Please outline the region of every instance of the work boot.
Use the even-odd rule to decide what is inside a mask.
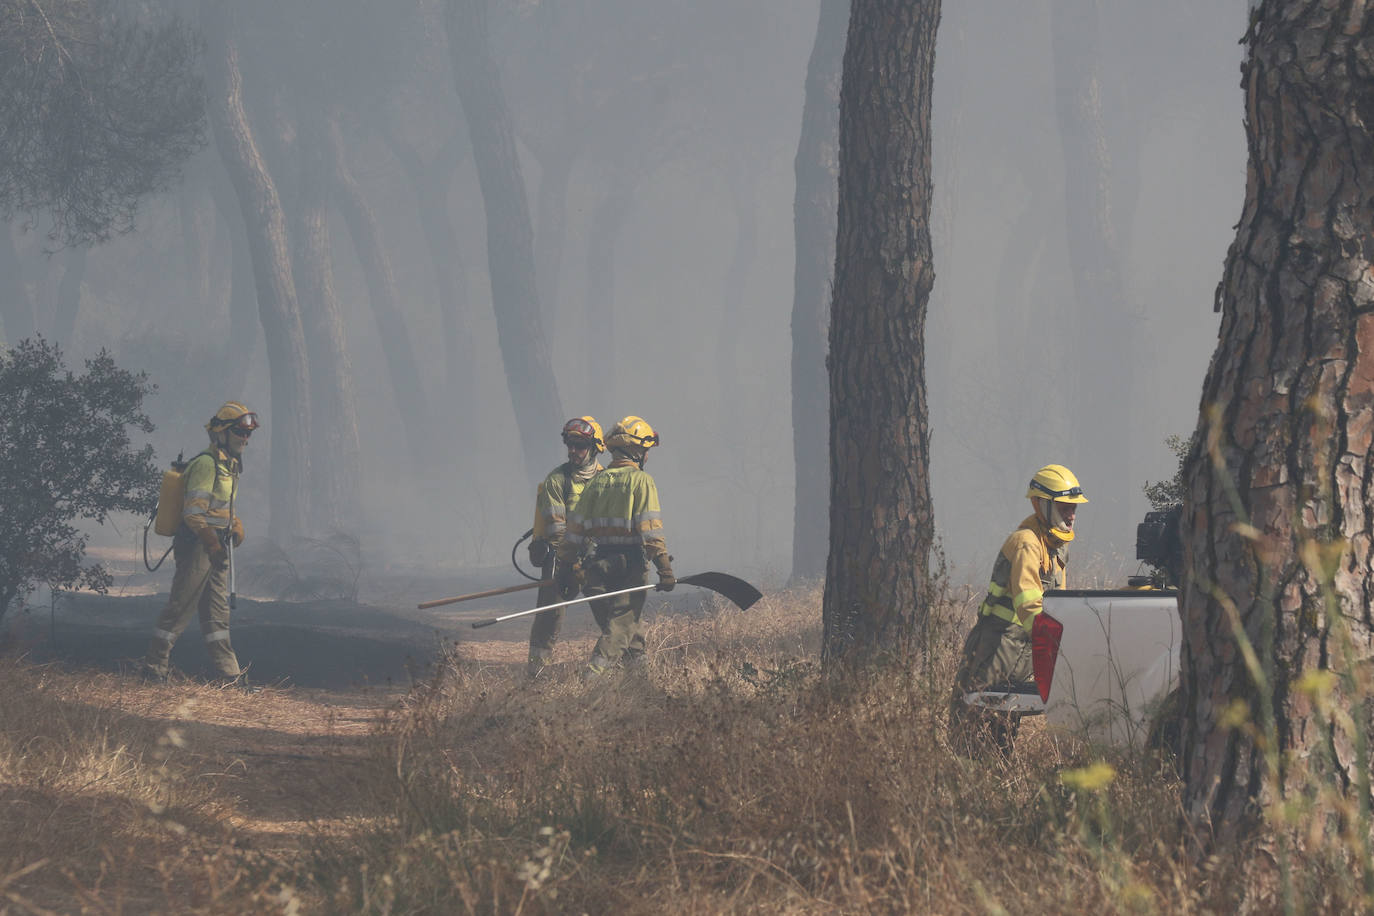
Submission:
[[[582,676],[583,681],[592,681],[596,680],[609,671],[613,664],[611,660],[599,654],[594,654],[587,664],[583,671]]]
[[[537,679],[547,671],[551,664],[551,660],[538,657],[532,657],[528,660],[526,670],[527,678],[532,681]]]
[[[161,685],[166,685],[168,682],[168,675],[160,672],[145,663],[139,666],[138,675],[142,681],[152,684]]]

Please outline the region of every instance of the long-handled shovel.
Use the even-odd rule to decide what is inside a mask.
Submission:
[[[722,595],[745,611],[762,597],[761,592],[747,582],[729,574],[717,572],[706,572],[676,579],[677,583],[705,587]],[[472,628],[486,627],[500,622],[582,602],[606,598],[658,588],[655,583],[589,596],[584,595],[571,599],[493,618],[472,622]],[[527,586],[518,586],[512,590]]]

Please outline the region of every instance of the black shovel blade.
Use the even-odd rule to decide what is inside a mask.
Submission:
[[[762,597],[762,593],[748,582],[732,575],[720,572],[705,572],[687,576],[676,581],[680,583],[703,587],[722,595],[743,610],[747,610]]]

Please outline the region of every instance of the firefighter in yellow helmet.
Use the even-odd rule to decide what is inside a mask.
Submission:
[[[645,584],[650,561],[658,572],[658,590],[671,591],[676,582],[666,546],[656,483],[644,469],[648,450],[661,443],[658,435],[644,419],[629,415],[618,422],[605,439],[613,459],[609,466],[588,483],[568,517],[567,531],[557,552],[555,579],[563,598],[575,597],[580,584],[589,597]],[[645,646],[641,617],[646,594],[642,592],[591,601],[591,610],[601,633],[587,667],[588,675],[600,675],[619,663],[633,664],[643,660]],[[574,564],[580,549],[588,540],[596,542],[594,555],[579,573]]]
[[[184,472],[185,490],[181,525],[174,536],[173,549],[175,572],[168,602],[162,611],[144,659],[144,675],[155,680],[166,680],[171,648],[194,614],[198,615],[209,658],[220,677],[220,685],[249,689],[230,640],[230,611],[228,603],[228,541],[237,547],[244,539],[243,523],[231,509],[237,497],[237,484],[242,467],[242,453],[255,429],[260,425],[256,414],[237,401],[226,402],[205,425],[210,445],[187,463]]]
[[[979,609],[978,618],[965,643],[951,701],[951,729],[954,740],[966,745],[971,728],[986,728],[1004,753],[1009,753],[1019,719],[1015,714],[993,713],[969,706],[965,700],[968,693],[1002,685],[1028,685],[1034,683],[1030,635],[1034,617],[1043,611],[1043,595],[1046,590],[1066,587],[1067,544],[1074,540],[1077,507],[1088,501],[1075,475],[1065,466],[1053,464],[1040,468],[1031,479],[1027,493],[1034,510],[1005,541],[994,564],[987,594]]]
[[[561,436],[567,451],[567,460],[552,470],[537,487],[533,534],[528,549],[531,563],[542,570],[544,580],[550,579],[553,571],[554,559],[566,531],[568,514],[587,484],[603,469],[596,457],[605,450],[602,428],[592,416],[570,418],[563,426]],[[554,648],[561,630],[564,608],[558,608],[536,614],[529,635],[528,675],[536,678],[552,661]],[[544,586],[538,592],[538,606],[558,602],[558,589],[552,586]]]

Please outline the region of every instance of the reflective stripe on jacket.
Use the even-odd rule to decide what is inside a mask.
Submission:
[[[219,448],[200,453],[189,461],[185,470],[185,489],[182,514],[184,524],[194,532],[206,527],[224,528],[230,525],[230,503],[242,463]]]
[[[585,540],[595,540],[599,550],[642,546],[646,559],[656,563],[659,556],[666,559],[667,551],[656,485],[652,477],[630,460],[620,458],[588,482],[568,516],[567,531],[559,550],[559,561],[571,560]]]
[[[1048,535],[1036,516],[1032,514],[1006,540],[996,560],[985,599],[979,610],[980,616],[992,615],[1004,620],[1018,623],[1029,632],[1035,615],[1043,611],[1043,595],[1046,590],[1066,587],[1066,552],[1062,543]]]
[[[533,539],[543,539],[556,549],[563,537],[566,529],[568,510],[574,505],[589,481],[576,479],[577,469],[566,462],[550,472],[537,488],[533,534]],[[599,465],[596,474],[602,470]]]

